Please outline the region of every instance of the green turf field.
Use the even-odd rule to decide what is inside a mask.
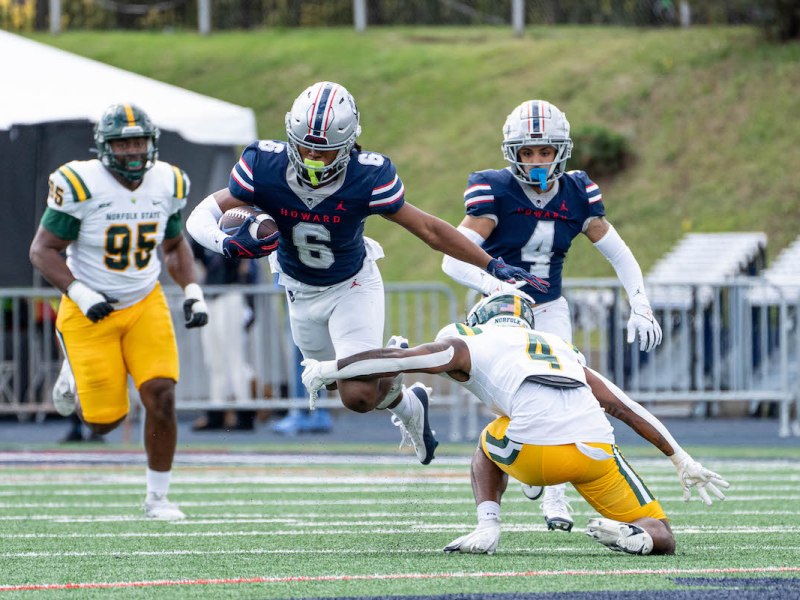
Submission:
[[[245,452],[235,454],[187,453],[176,469],[171,498],[179,502],[189,518],[179,523],[147,522],[140,511],[144,481],[140,453],[106,452],[85,455],[63,451],[43,453],[7,452],[0,455],[0,598],[288,598],[411,595],[600,590],[687,590],[685,578],[725,578],[794,579],[795,592],[800,571],[800,463],[777,452],[759,459],[736,458],[737,453],[715,452],[725,458],[696,457],[728,478],[733,486],[726,501],[707,508],[696,500],[686,504],[669,460],[642,456],[631,460],[671,516],[679,549],[672,557],[639,557],[615,554],[585,536],[582,529],[594,511],[571,489],[576,526],[571,534],[546,531],[537,502],[527,501],[512,484],[503,504],[503,536],[496,556],[445,555],[440,549],[456,537],[473,529],[475,520],[466,456],[442,456],[431,467],[422,467],[406,454],[359,455],[353,454],[310,455]]]

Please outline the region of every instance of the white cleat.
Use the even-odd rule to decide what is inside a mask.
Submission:
[[[77,396],[75,380],[68,362],[64,360],[57,378],[52,390],[52,401],[55,408],[58,413],[63,416],[68,416],[75,412]]]
[[[151,519],[172,521],[185,519],[186,515],[180,510],[176,504],[168,500],[166,494],[158,494],[150,491],[147,495],[144,505],[144,509],[146,517]]]
[[[612,550],[637,555],[646,555],[651,553],[653,546],[652,536],[643,529],[633,524],[602,518],[594,518],[587,523],[586,534]]]
[[[402,437],[400,445],[401,449],[408,441],[412,445],[419,460],[423,465],[429,464],[434,459],[434,452],[439,442],[434,438],[435,432],[430,429],[428,407],[432,389],[425,386],[421,382],[416,382],[407,390],[411,392],[412,399],[418,400],[414,404],[413,415],[406,423],[395,415],[392,418],[392,423],[400,428]]]
[[[564,483],[559,485],[549,486],[545,487],[542,509],[548,530],[558,530],[570,532],[573,526],[573,520],[570,513],[571,507],[566,497]]]
[[[447,553],[453,553],[455,552],[473,554],[494,554],[497,548],[500,538],[500,523],[499,519],[493,519],[491,520],[481,521],[476,529],[472,532],[456,539],[446,546],[443,550]]]

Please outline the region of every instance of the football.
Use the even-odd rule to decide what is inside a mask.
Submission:
[[[250,225],[249,230],[250,235],[255,239],[262,239],[267,237],[277,231],[277,224],[271,216],[258,208],[251,206],[242,206],[230,209],[223,214],[218,223],[220,229],[231,236],[235,233],[248,217],[252,216],[256,216],[256,221]]]

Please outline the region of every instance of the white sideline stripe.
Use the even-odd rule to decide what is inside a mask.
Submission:
[[[183,507],[278,506],[374,506],[376,501],[368,498],[355,498],[338,500],[308,499],[276,500],[272,499],[260,500],[234,500],[203,502],[197,501],[183,501],[178,498],[179,494],[175,493],[172,497]],[[27,509],[32,508],[60,509],[69,508],[81,509],[92,508],[131,508],[139,504],[128,502],[99,502],[77,503],[49,502],[30,502],[18,503],[0,502],[0,509],[10,509],[23,507]],[[800,501],[800,494],[766,495],[759,496],[735,497],[729,491],[724,503],[741,503],[787,501]],[[424,500],[426,505],[462,505],[469,502],[469,497],[451,499],[437,498]],[[380,504],[385,505],[396,505],[407,506],[409,501],[405,498],[394,498],[390,499],[381,499]],[[673,502],[683,504],[682,496],[660,496],[659,501],[665,503]],[[521,496],[515,503],[531,502]]]
[[[305,549],[284,548],[280,549],[244,549],[222,550],[192,550],[124,551],[93,552],[79,551],[49,552],[12,552],[0,553],[0,558],[16,559],[25,558],[107,557],[191,556],[243,555],[363,555],[363,550],[332,549]],[[549,553],[585,555],[585,548],[570,546],[552,546],[548,544],[531,544],[523,547],[503,546],[503,551],[513,553],[537,553],[544,550]],[[800,546],[748,545],[727,545],[725,546],[703,546],[703,551],[722,551],[729,552],[733,550],[773,552],[771,551],[800,551]],[[417,548],[404,550],[390,549],[382,549],[380,554],[403,555],[412,555],[417,556],[422,554],[441,555],[442,549]]]
[[[316,479],[307,486],[289,486],[279,483],[271,487],[239,485],[233,494],[244,495],[260,494],[284,496],[288,494],[307,494],[311,485],[315,495],[354,494],[374,494],[382,497],[385,493],[378,484],[386,483],[378,479],[371,480],[370,485],[334,486],[330,485],[323,479]],[[142,496],[144,488],[144,480],[139,485],[132,487],[114,487],[108,488],[92,487],[88,490],[83,483],[81,489],[67,490],[49,490],[39,485],[30,485],[18,490],[0,490],[0,498],[31,496],[40,497],[44,494],[56,497],[136,496]],[[442,483],[426,481],[412,482],[405,479],[400,484],[411,484],[422,493],[434,492],[456,494],[471,493],[470,481]],[[188,488],[182,484],[173,484],[170,488],[171,495],[186,497],[193,495],[212,496],[217,495],[228,496],[232,495],[231,487],[197,488]],[[734,485],[733,491],[738,494],[745,492],[800,492],[800,485],[746,485],[732,482],[730,478],[725,479]],[[673,477],[665,485],[651,485],[652,478],[644,478],[651,492],[660,492],[673,493],[679,481]],[[579,498],[578,494],[572,494],[569,499]],[[231,485],[230,481],[221,482],[220,485]],[[504,503],[511,499],[503,497]],[[657,498],[664,494],[656,493]],[[295,480],[287,483],[297,483]]]
[[[392,455],[380,454],[370,455],[368,462],[362,454],[280,454],[265,452],[238,452],[234,453],[216,452],[183,452],[179,450],[175,457],[175,464],[191,466],[226,465],[338,465],[349,467],[356,465],[398,465],[415,466],[414,454],[400,454]],[[0,464],[34,463],[38,465],[71,463],[124,464],[144,466],[144,451],[118,451],[110,449],[103,451],[0,451]],[[796,460],[784,459],[741,459],[707,458],[698,453],[694,458],[710,468],[735,472],[745,469],[757,471],[784,469],[798,473],[800,466]],[[638,471],[646,467],[672,467],[667,457],[642,458],[629,459]],[[442,466],[469,465],[470,456],[437,456],[437,468]]]
[[[363,531],[356,529],[334,529],[320,530],[309,527],[309,531],[287,530],[212,531],[194,532],[170,531],[166,532],[124,532],[90,533],[77,532],[71,533],[38,533],[0,534],[0,539],[64,539],[145,538],[196,538],[219,537],[261,537],[280,536],[363,535]],[[766,533],[795,535],[800,533],[800,527],[774,526],[767,527],[751,526],[730,526],[726,527],[708,526],[675,528],[675,533],[681,535],[734,535],[749,534],[762,535]],[[465,524],[434,525],[420,524],[413,527],[377,529],[371,523],[366,525],[370,533],[385,535],[406,535],[410,532],[441,533],[456,531],[468,531],[475,527],[473,523]],[[512,533],[546,532],[547,528],[543,525],[521,525],[509,526],[503,530]],[[183,522],[171,522],[174,527],[194,524]],[[586,531],[576,527],[573,531]]]

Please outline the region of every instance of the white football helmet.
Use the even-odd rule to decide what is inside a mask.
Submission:
[[[522,103],[509,114],[503,127],[503,141],[501,148],[504,158],[512,165],[511,169],[515,178],[526,184],[539,184],[538,170],[535,168],[529,173],[519,160],[519,150],[525,146],[552,146],[556,148],[556,158],[552,163],[540,165],[542,169],[546,169],[545,179],[548,186],[565,172],[566,162],[571,156],[573,145],[570,136],[570,125],[564,113],[551,103],[541,100],[531,100]]]
[[[466,323],[469,327],[485,324],[504,326],[517,326],[534,329],[534,304],[530,299],[518,294],[506,292],[498,292],[484,298],[471,308],[467,316]]]
[[[288,140],[289,156],[300,178],[304,181],[315,186],[331,180],[345,169],[350,159],[350,154],[361,131],[359,113],[355,101],[350,93],[342,86],[336,83],[324,81],[313,84],[302,92],[294,102],[291,109],[286,115],[285,123]],[[299,146],[325,151],[330,150],[339,150],[337,156],[330,165],[323,166],[312,164],[316,161],[304,162],[298,150]]]

